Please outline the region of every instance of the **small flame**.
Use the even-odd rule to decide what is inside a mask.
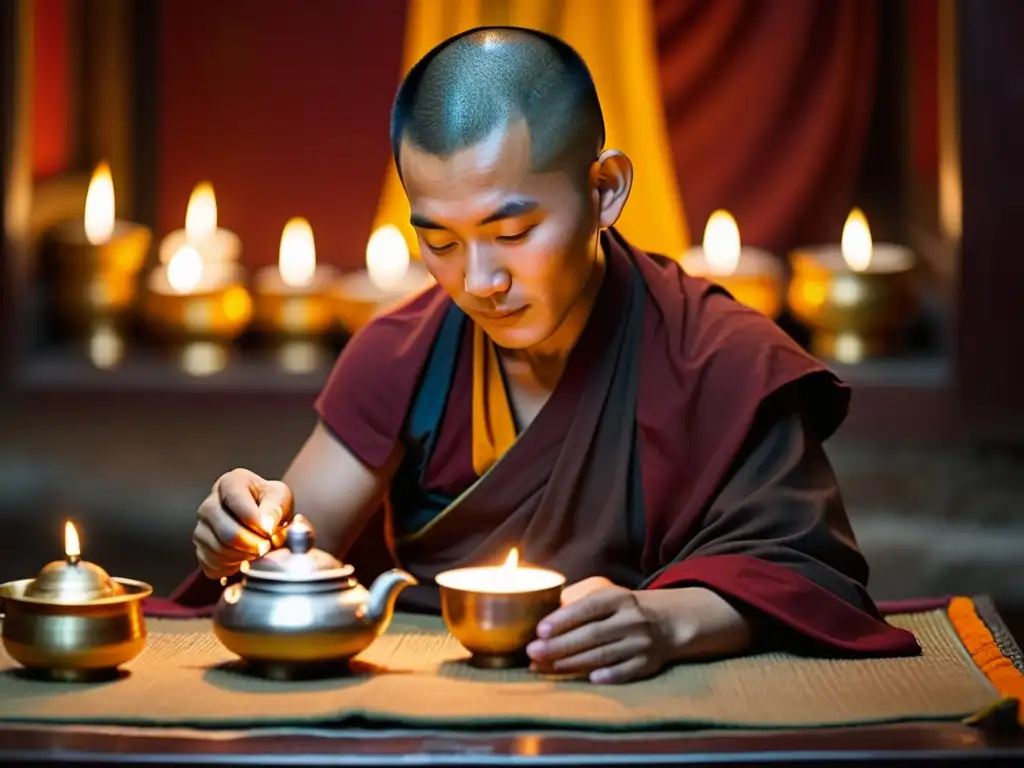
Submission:
[[[517,548],[512,548],[504,564],[504,568],[514,569],[518,567],[519,554]]]
[[[300,287],[310,285],[316,270],[316,258],[314,237],[309,221],[301,217],[294,217],[287,222],[282,233],[279,251],[279,270],[283,282],[292,287]]]
[[[871,233],[864,213],[858,208],[854,208],[849,215],[843,229],[841,243],[841,249],[842,255],[848,266],[855,272],[862,272],[868,269],[872,258],[873,245]]]
[[[111,171],[108,163],[102,161],[94,171],[88,189],[85,202],[84,225],[86,237],[91,245],[100,245],[110,240],[115,226],[115,196]]]
[[[197,286],[202,277],[204,267],[202,258],[196,249],[188,245],[184,245],[175,252],[166,268],[167,279],[172,289],[181,294],[189,293]]]
[[[200,243],[211,238],[216,231],[218,224],[218,215],[216,199],[213,186],[209,181],[203,181],[196,185],[190,197],[186,212],[185,225],[186,239],[191,243]]]
[[[74,525],[71,521],[67,521],[65,527],[65,540],[64,547],[66,558],[78,558],[81,554],[80,540],[76,529]]]
[[[741,253],[741,241],[737,223],[732,215],[724,210],[716,210],[709,218],[704,232],[703,247],[708,269],[711,274],[723,276],[731,275],[737,268]]]
[[[395,225],[384,225],[375,231],[369,240],[366,252],[366,261],[369,278],[380,290],[396,289],[401,283],[408,270],[410,259],[408,246],[400,230]]]

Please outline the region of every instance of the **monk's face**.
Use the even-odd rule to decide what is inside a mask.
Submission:
[[[573,310],[591,275],[597,256],[599,200],[590,188],[588,167],[540,172],[531,169],[529,132],[525,120],[497,130],[479,144],[446,157],[434,156],[404,142],[400,155],[403,177],[424,263],[444,290],[500,347],[524,350],[538,345],[553,336]]]

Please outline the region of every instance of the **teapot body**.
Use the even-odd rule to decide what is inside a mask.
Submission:
[[[387,629],[393,614],[395,599],[403,587],[417,582],[414,577],[399,569],[393,569],[377,578],[369,590],[357,583],[351,565],[344,565],[332,555],[314,547],[315,532],[303,515],[296,515],[283,532],[283,546],[269,552],[252,564],[243,564],[241,581],[224,589],[214,612],[213,625],[215,635],[226,648],[269,676],[292,677],[296,667],[343,664],[364,650]]]
[[[225,647],[246,661],[273,664],[341,663],[347,661],[367,648],[380,634],[381,624],[364,615],[369,592],[353,580],[340,584],[333,581],[305,583],[301,584],[250,579],[226,587],[220,598],[213,617],[214,633]]]

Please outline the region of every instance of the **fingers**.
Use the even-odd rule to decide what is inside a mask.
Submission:
[[[219,500],[220,506],[239,523],[258,535],[261,531],[258,500],[261,487],[267,481],[246,470],[234,470],[221,477],[215,485],[214,492]]]
[[[196,550],[196,555],[202,570],[206,576],[212,579],[219,579],[234,574],[239,568],[241,563],[249,559],[244,553],[227,549],[217,540],[213,532],[204,521],[200,521],[193,535],[193,540]]]
[[[205,523],[215,538],[218,550],[223,549],[235,550],[247,554],[250,559],[266,553],[271,545],[269,540],[254,533],[241,524],[216,496],[211,496],[200,508],[198,515],[201,523]]]
[[[267,481],[248,470],[238,469],[224,475],[215,483],[213,491],[200,507],[197,514],[198,520],[193,538],[199,562],[207,576],[214,578],[235,573],[241,564],[263,555],[272,548],[271,536],[280,525],[290,519],[292,506],[291,492],[283,482]]]
[[[650,676],[654,671],[650,660],[642,656],[634,656],[614,665],[597,669],[590,673],[589,678],[592,683],[599,684],[620,684]]]
[[[644,656],[650,648],[650,643],[641,635],[635,634],[622,637],[614,642],[593,646],[573,655],[548,661],[538,662],[541,666],[554,672],[567,674],[584,673],[614,666],[635,657]]]
[[[539,624],[537,630],[538,637],[544,639],[557,636],[588,624],[601,621],[613,615],[624,599],[631,599],[631,592],[619,587],[608,587],[590,593],[575,601],[564,605],[543,619]]]
[[[535,640],[528,645],[527,652],[533,660],[544,662],[571,657],[577,654],[618,641],[625,636],[630,626],[620,614],[607,619],[575,628],[565,633],[548,638]]]
[[[538,638],[529,644],[527,651],[537,671],[559,674],[588,675],[592,682],[601,683],[624,682],[650,673],[658,668],[664,655],[657,635],[645,614],[639,609],[634,593],[619,587],[598,586],[587,581],[576,585],[585,595],[564,605],[543,620],[538,627]]]
[[[585,597],[594,592],[615,586],[611,581],[603,577],[589,577],[573,584],[566,586],[563,591],[561,597],[561,604],[564,605],[575,602]]]
[[[258,508],[257,512],[259,529],[268,535],[272,535],[282,523],[290,521],[292,514],[292,497],[291,490],[281,481],[262,481],[257,490]]]

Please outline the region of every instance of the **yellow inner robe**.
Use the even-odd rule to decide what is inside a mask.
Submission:
[[[473,333],[472,384],[472,463],[477,476],[482,476],[514,443],[517,436],[514,418],[495,346],[478,325],[474,325]]]

